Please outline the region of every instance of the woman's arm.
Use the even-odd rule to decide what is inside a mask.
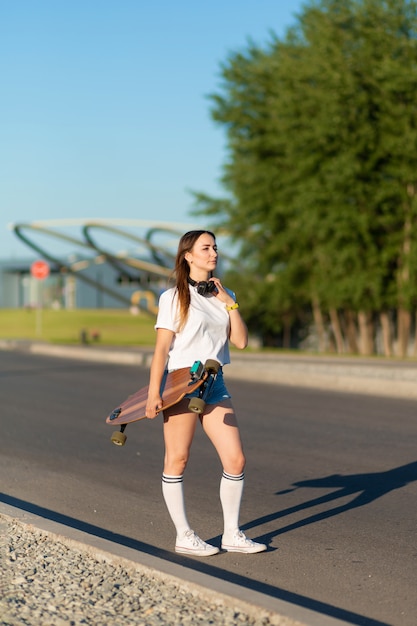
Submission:
[[[240,314],[238,308],[232,308],[236,303],[228,289],[225,289],[218,278],[214,277],[211,280],[215,283],[217,292],[215,295],[217,299],[224,303],[228,309],[230,320],[230,325],[229,340],[236,348],[241,349],[246,348],[248,341],[248,332],[247,327]]]
[[[230,328],[229,337],[230,341],[235,347],[239,349],[245,349],[248,343],[248,332],[247,327],[240,314],[238,308],[229,311],[230,324]]]
[[[158,328],[157,332],[155,348],[150,369],[150,378],[146,414],[148,418],[152,419],[157,415],[157,411],[162,408],[162,400],[160,392],[161,385],[167,361],[169,351],[174,335],[172,331],[162,328]]]

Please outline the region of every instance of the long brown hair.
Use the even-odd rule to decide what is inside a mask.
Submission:
[[[191,252],[196,242],[202,234],[209,234],[215,241],[215,236],[211,231],[205,230],[194,230],[185,233],[179,241],[174,270],[175,276],[176,288],[178,293],[180,322],[179,326],[180,330],[184,325],[186,321],[190,304],[190,295],[188,281],[190,270],[189,265],[184,256],[189,252]]]

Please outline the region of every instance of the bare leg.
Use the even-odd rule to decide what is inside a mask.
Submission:
[[[247,538],[239,528],[239,519],[240,507],[244,484],[244,476],[245,458],[236,417],[231,401],[227,400],[219,404],[208,407],[201,419],[203,428],[215,447],[223,466],[223,472],[220,484],[220,498],[223,512],[224,524],[224,529],[222,541],[222,548],[229,551],[249,553],[254,553],[266,550],[266,545],[255,542]]]
[[[210,545],[200,539],[190,527],[186,513],[183,488],[183,475],[188,461],[191,444],[194,436],[197,420],[197,415],[187,410],[188,401],[184,401],[164,412],[164,428],[165,454],[164,469],[162,479],[162,491],[167,508],[175,527],[177,536],[175,550],[180,553],[198,556],[209,556],[218,552],[218,548]]]
[[[240,434],[236,417],[233,406],[230,400],[226,400],[216,405],[207,405],[204,415],[200,418],[205,432],[213,444],[220,458],[224,471],[232,475],[239,475],[243,472],[245,465],[245,459]]]

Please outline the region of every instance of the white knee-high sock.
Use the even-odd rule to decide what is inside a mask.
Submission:
[[[170,476],[163,473],[162,478],[162,489],[163,495],[168,511],[176,529],[177,537],[181,537],[190,527],[187,518],[185,508],[183,488],[183,475],[179,476]]]
[[[239,528],[239,516],[241,500],[244,486],[244,473],[237,475],[232,475],[223,471],[223,472],[220,484],[220,499],[223,511],[224,525],[224,535],[229,536],[234,534]]]

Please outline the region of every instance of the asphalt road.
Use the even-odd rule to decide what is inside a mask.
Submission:
[[[105,424],[105,415],[130,393],[147,382],[148,371],[134,367],[64,360],[11,352],[0,352],[1,437],[0,442],[0,500],[145,552],[355,624],[370,626],[415,626],[417,613],[417,415],[416,401],[326,392],[267,384],[232,381],[228,382],[239,417],[247,458],[245,495],[242,503],[241,526],[250,537],[268,543],[269,551],[258,555],[236,555],[224,553],[208,559],[190,559],[173,553],[174,532],[162,499],[160,483],[163,453],[161,419],[128,425],[126,446],[122,448],[110,444],[111,427]],[[185,483],[189,517],[194,529],[206,540],[219,542],[222,524],[218,488],[222,469],[211,446],[199,429],[196,437]]]

